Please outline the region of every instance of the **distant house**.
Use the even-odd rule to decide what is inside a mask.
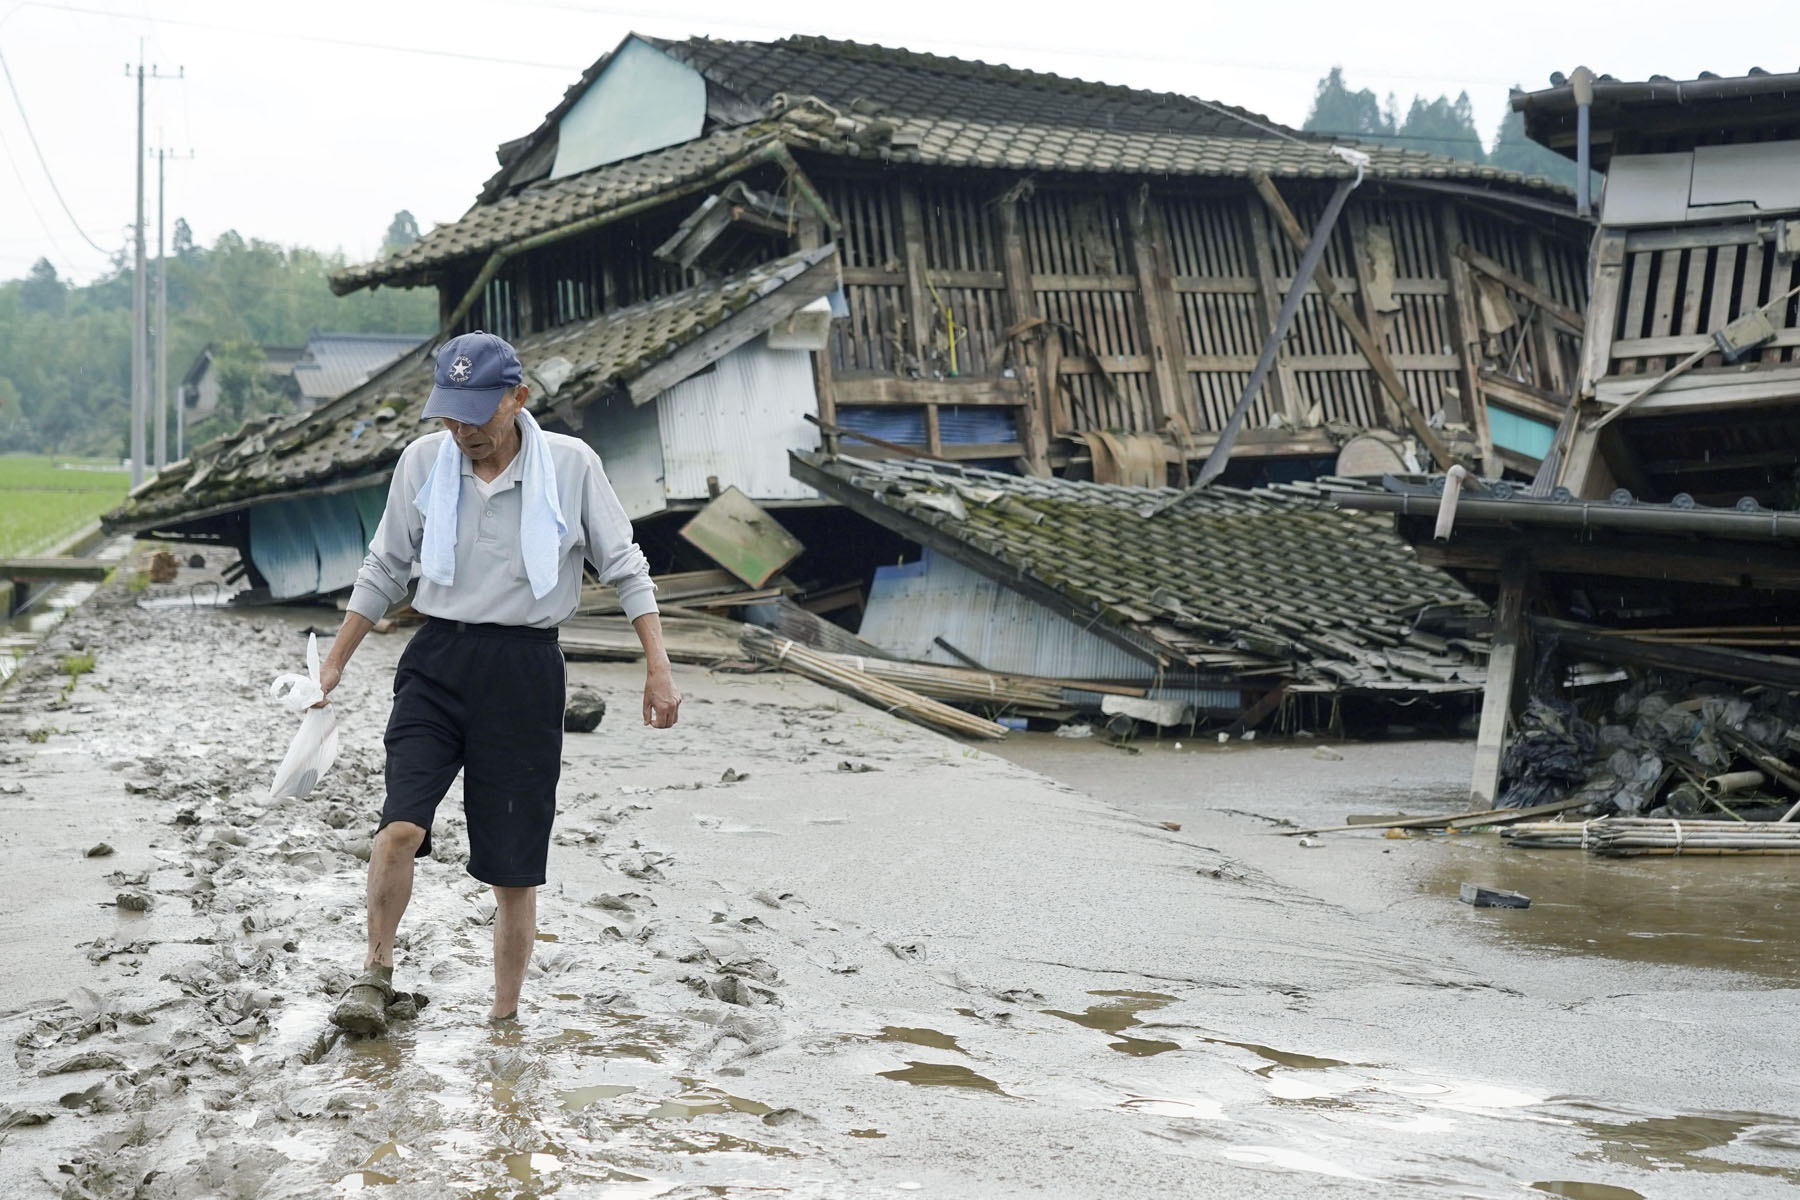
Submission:
[[[352,389],[420,343],[416,334],[314,332],[303,347],[262,346],[264,364],[273,386],[288,397],[297,409],[311,409]],[[209,343],[199,354],[181,380],[180,397],[190,420],[203,420],[217,409],[220,392],[215,366],[218,345]]]

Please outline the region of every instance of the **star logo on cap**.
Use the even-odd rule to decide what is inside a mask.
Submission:
[[[457,356],[450,365],[449,376],[450,380],[454,382],[463,382],[469,379],[472,371],[472,361],[466,356]]]

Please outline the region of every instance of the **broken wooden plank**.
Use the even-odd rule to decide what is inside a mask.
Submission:
[[[1800,659],[1727,648],[1636,640],[1624,632],[1607,631],[1565,620],[1536,616],[1529,618],[1529,626],[1538,637],[1554,638],[1561,647],[1613,663],[1645,666],[1733,682],[1776,687],[1791,690],[1800,689]]]
[[[1579,313],[1563,305],[1553,296],[1536,285],[1511,271],[1501,264],[1462,241],[1454,249],[1457,257],[1537,306],[1544,315],[1577,337],[1584,333],[1582,318]]]
[[[0,579],[16,582],[45,582],[102,581],[113,567],[90,559],[70,557],[20,557],[0,559]]]
[[[1533,818],[1565,812],[1588,803],[1587,798],[1561,800],[1531,807],[1511,809],[1493,808],[1456,815],[1451,814],[1383,819],[1358,818],[1347,824],[1303,829],[1279,830],[1281,836],[1296,836],[1345,831],[1383,829],[1424,829],[1439,828],[1460,830],[1490,825],[1502,825]]]

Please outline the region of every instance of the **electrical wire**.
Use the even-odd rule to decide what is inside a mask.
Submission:
[[[134,13],[34,0],[23,0],[24,5],[49,11],[106,17],[119,20],[232,33],[361,49],[366,49],[494,64],[574,72],[583,68],[564,63],[519,59],[421,47],[359,41],[285,30],[277,31]]]
[[[96,251],[110,257],[111,252],[98,245],[81,226],[63,196],[34,133],[21,98],[3,53],[0,53],[0,73],[4,73],[11,94],[23,125],[53,194],[73,227],[85,242]]]
[[[64,267],[74,274],[73,264],[54,236],[32,197],[28,188],[23,174],[10,150],[10,144],[0,135],[0,147],[13,171],[26,202],[58,258],[62,260]]]

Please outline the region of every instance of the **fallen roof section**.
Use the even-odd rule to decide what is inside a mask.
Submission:
[[[1467,692],[1479,689],[1484,676],[1479,647],[1421,629],[1422,615],[1480,618],[1484,606],[1449,575],[1421,565],[1385,520],[1335,509],[1331,497],[1349,481],[1258,489],[1208,488],[1154,519],[1143,514],[1176,491],[1023,477],[935,462],[876,462],[817,454],[791,455],[793,475],[862,515],[1037,601],[1160,667],[1283,680],[1325,691]]]
[[[406,445],[436,427],[420,420],[433,380],[429,343],[355,390],[310,412],[260,419],[195,451],[190,458],[163,471],[102,519],[108,530],[142,532],[218,515],[262,499],[331,492],[383,482]],[[839,284],[836,249],[829,245],[784,257],[743,272],[595,318],[523,337],[515,343],[533,391],[532,410],[576,421],[579,410],[608,392],[622,391],[639,405],[763,332]]]
[[[1753,70],[1743,76],[1721,76],[1707,71],[1688,81],[1658,75],[1642,81],[1628,81],[1601,74],[1594,82],[1590,118],[1594,165],[1603,169],[1611,158],[1614,130],[1634,130],[1649,134],[1684,130],[1718,139],[1722,131],[1733,124],[1754,124],[1764,139],[1781,136],[1764,133],[1768,128],[1789,125],[1800,117],[1800,73]],[[1577,102],[1574,85],[1559,74],[1549,88],[1533,91],[1514,91],[1509,99],[1513,110],[1523,114],[1527,135],[1536,141],[1572,159],[1577,158]],[[1648,146],[1635,152],[1653,152]]]

